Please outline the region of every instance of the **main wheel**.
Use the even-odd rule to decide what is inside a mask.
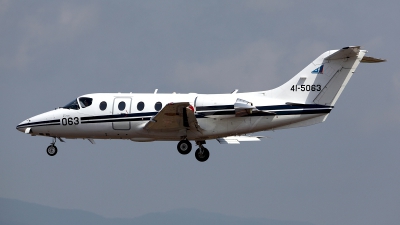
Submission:
[[[57,154],[57,147],[54,145],[49,145],[47,148],[47,153],[49,156],[53,156]]]
[[[191,143],[187,140],[183,140],[178,143],[177,148],[178,152],[184,155],[185,155],[191,152],[192,147]]]
[[[201,154],[200,148],[198,148],[195,153],[195,156],[198,161],[202,162],[206,161],[209,157],[210,154],[207,148],[203,148],[203,153]]]

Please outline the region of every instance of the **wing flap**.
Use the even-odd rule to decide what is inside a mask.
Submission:
[[[222,138],[218,138],[217,141],[221,144],[240,144],[240,142],[234,139],[228,139]]]
[[[221,144],[240,144],[240,142],[253,141],[261,141],[260,139],[265,137],[261,136],[227,136],[229,137],[218,138],[217,141]]]

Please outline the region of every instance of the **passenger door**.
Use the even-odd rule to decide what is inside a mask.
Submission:
[[[117,121],[113,123],[113,129],[118,130],[130,130],[130,121],[128,121],[128,114],[130,114],[131,104],[131,98],[125,97],[119,97],[114,99],[113,108],[113,115],[121,115],[116,118],[113,119]]]

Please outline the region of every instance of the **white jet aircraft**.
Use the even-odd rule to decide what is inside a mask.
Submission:
[[[203,162],[209,158],[209,150],[203,146],[207,140],[216,139],[222,144],[238,144],[243,141],[259,141],[262,136],[248,136],[247,134],[261,131],[308,126],[325,121],[343,90],[356,69],[360,62],[382,62],[386,60],[364,56],[367,50],[360,50],[360,46],[353,46],[335,50],[331,50],[322,54],[289,81],[277,88],[271,90],[245,93],[240,93],[236,90],[229,94],[198,94],[194,93],[184,94],[157,94],[157,90],[153,93],[148,94],[132,93],[101,93],[82,95],[63,107],[26,119],[18,125],[16,129],[27,134],[52,137],[53,141],[47,149],[47,154],[53,156],[57,154],[56,140],[83,138],[93,143],[93,139],[123,139],[140,142],[161,141],[178,141],[177,149],[179,153],[186,155],[192,150],[191,140],[199,146],[195,153],[196,160]]]

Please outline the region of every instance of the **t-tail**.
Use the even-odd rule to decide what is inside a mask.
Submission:
[[[331,50],[324,53],[317,58],[289,81],[277,88],[266,92],[266,95],[283,100],[288,104],[315,104],[329,106],[334,106],[339,97],[353,74],[358,66],[360,62],[365,63],[371,63],[384,62],[385,60],[365,56],[367,50],[360,50],[360,46],[351,46],[349,47],[345,47],[339,50]]]
[[[307,126],[319,123],[325,121],[328,115],[322,112],[329,112],[334,106],[351,77],[360,63],[375,63],[387,61],[386,60],[365,56],[367,50],[360,50],[360,46],[345,47],[339,50],[331,50],[324,53],[317,58],[295,76],[287,82],[279,87],[265,92],[265,95],[273,99],[279,99],[281,104],[285,104],[297,109],[302,108],[302,109],[313,110],[317,113],[321,112],[320,116],[314,117],[310,119],[305,118],[305,120],[276,128],[281,129]]]

